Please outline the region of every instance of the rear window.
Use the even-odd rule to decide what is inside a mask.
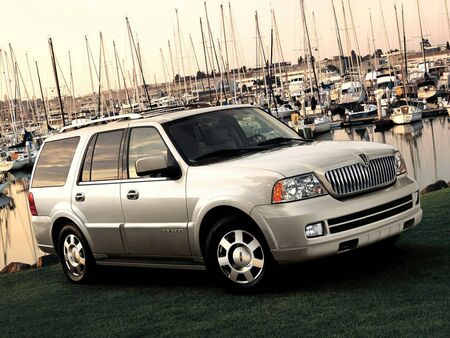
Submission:
[[[72,137],[74,138],[69,138],[45,143],[42,150],[36,167],[32,184],[32,188],[49,187],[57,187],[65,185],[73,157],[79,142],[79,137]]]

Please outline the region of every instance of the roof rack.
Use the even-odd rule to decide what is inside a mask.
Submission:
[[[126,114],[108,117],[91,120],[92,121],[72,125],[64,127],[60,129],[60,133],[64,133],[65,132],[79,129],[96,125],[105,124],[109,123],[110,122],[119,121],[130,120],[141,119],[143,116],[139,114],[135,114],[131,113],[132,114]]]

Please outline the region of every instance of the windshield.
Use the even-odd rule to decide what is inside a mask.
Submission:
[[[229,109],[200,114],[167,123],[164,127],[182,156],[191,165],[198,165],[217,162],[234,157],[241,156],[278,147],[296,145],[304,143],[297,133],[278,120],[259,109],[250,107],[241,108]]]

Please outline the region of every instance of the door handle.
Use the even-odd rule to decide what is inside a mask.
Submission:
[[[80,202],[84,202],[85,198],[85,197],[84,193],[77,193],[75,196],[75,201]]]
[[[136,190],[131,190],[129,191],[128,191],[127,195],[127,199],[132,200],[137,200],[139,197],[139,192]]]

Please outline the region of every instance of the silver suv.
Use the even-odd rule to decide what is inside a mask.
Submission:
[[[417,184],[407,173],[402,156],[394,146],[365,142],[309,142],[281,122],[261,110],[251,106],[229,106],[142,116],[123,116],[118,120],[79,125],[47,139],[43,145],[33,172],[29,200],[34,230],[39,246],[43,251],[58,254],[65,274],[73,282],[84,282],[92,277],[97,265],[149,267],[187,269],[209,269],[226,287],[249,288],[260,285],[267,279],[276,263],[294,263],[347,251],[386,239],[393,241],[404,231],[418,224],[422,217]]]

